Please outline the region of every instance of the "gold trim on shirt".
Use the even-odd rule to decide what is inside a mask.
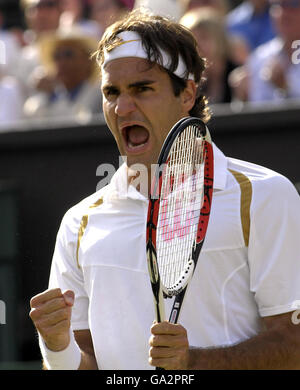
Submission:
[[[88,224],[88,214],[84,215],[83,216],[80,223],[80,227],[79,227],[77,243],[76,256],[77,267],[80,268],[79,259],[78,257],[81,240],[83,236],[85,231]],[[100,206],[103,202],[103,198],[102,197],[99,199],[93,204],[89,207],[89,210],[96,207]]]
[[[252,186],[251,182],[248,177],[241,173],[230,169],[229,170],[232,174],[240,186],[241,194],[241,204],[240,208],[241,214],[241,220],[244,240],[247,248],[249,244],[250,224],[250,208],[252,197]]]

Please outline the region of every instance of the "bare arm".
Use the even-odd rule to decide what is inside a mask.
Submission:
[[[197,348],[189,347],[186,330],[180,325],[176,325],[165,322],[152,326],[152,334],[150,341],[149,361],[151,365],[162,367],[168,369],[260,369],[300,369],[299,353],[300,345],[300,325],[296,325],[291,322],[292,313],[287,313],[281,315],[266,317],[263,320],[266,326],[265,330],[256,336],[240,343],[229,347],[203,348]]]
[[[91,335],[89,330],[82,330],[78,331],[75,331],[74,333],[76,341],[79,346],[80,347],[82,356],[80,365],[79,370],[97,370],[98,368],[94,352],[94,349],[92,340]]]

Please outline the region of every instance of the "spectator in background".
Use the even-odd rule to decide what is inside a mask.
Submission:
[[[253,102],[271,101],[276,102],[281,102],[288,98],[300,98],[300,66],[295,59],[293,42],[298,41],[300,37],[300,0],[270,0],[271,8],[271,14],[278,35],[274,39],[267,43],[258,47],[250,57],[245,67],[239,68],[232,78],[232,82],[237,98],[241,100]]]
[[[24,108],[24,112],[27,118],[54,118],[58,117],[66,119],[71,118],[81,121],[87,121],[91,119],[92,115],[101,111],[101,98],[96,66],[95,61],[91,60],[90,56],[96,50],[97,42],[90,37],[82,35],[82,31],[73,31],[66,33],[58,33],[50,37],[45,38],[40,42],[41,58],[45,66],[47,77],[43,76],[40,80],[38,87],[41,92],[29,98],[26,102]]]
[[[229,0],[179,0],[183,6],[184,14],[197,9],[206,8],[212,8],[216,12],[218,12],[220,16],[225,22],[226,16],[229,10]],[[231,61],[236,64],[240,65],[244,64],[248,56],[249,52],[248,45],[246,44],[244,39],[237,35],[230,35],[230,48]],[[224,28],[224,35],[226,32]]]
[[[34,71],[40,64],[39,50],[38,45],[41,38],[47,34],[55,32],[58,29],[61,15],[60,0],[20,0],[24,11],[25,20],[27,28],[24,34],[24,40],[26,45],[22,50],[18,62],[17,60],[15,74],[22,86],[24,95],[26,98],[36,92],[31,82],[31,77]]]
[[[215,10],[219,12],[220,12],[221,16],[225,17],[229,10],[229,5],[228,0],[179,0],[182,4],[185,13],[196,8],[205,7],[211,7]]]
[[[21,92],[21,89],[16,79],[11,76],[3,75],[4,65],[0,63],[0,132],[6,130],[6,126],[11,124],[18,120],[23,119],[23,96]]]
[[[244,40],[250,52],[260,45],[274,38],[275,37],[275,33],[270,14],[268,0],[247,0],[244,1],[227,15],[227,26],[229,33],[233,36]]]
[[[223,19],[217,11],[211,8],[195,8],[183,16],[180,23],[192,31],[197,41],[199,48],[200,56],[205,58],[207,63],[207,68],[204,74],[204,81],[200,91],[207,97],[210,103],[217,103],[232,102],[231,90],[228,83],[228,75],[237,66],[231,61],[230,43],[227,37],[226,30],[223,21]]]
[[[271,13],[278,35],[274,40],[258,48],[249,62],[250,83],[249,86],[249,101],[256,101],[269,100],[278,101],[288,98],[300,98],[300,65],[293,60],[293,42],[300,39],[300,0],[278,0],[280,1],[269,0],[272,6]]]
[[[91,19],[97,22],[101,31],[101,36],[105,30],[109,25],[122,18],[127,12],[132,10],[134,6],[134,0],[90,0],[91,8]]]
[[[12,70],[14,67],[21,48],[14,34],[4,28],[6,15],[3,8],[0,8],[0,131],[6,130],[6,126],[22,118],[22,114],[23,98],[20,87],[16,79],[12,75]],[[0,2],[0,7],[2,6],[2,2]]]
[[[59,27],[59,23],[62,9],[60,8],[61,0],[20,0],[23,8],[27,29],[25,33],[26,39],[27,44],[31,44],[37,41],[43,34],[55,31]]]
[[[0,60],[1,70],[2,75],[9,75],[13,74],[12,69],[13,69],[18,58],[19,57],[21,48],[15,34],[5,29],[5,18],[6,16],[4,10],[1,9],[1,1],[0,3],[0,43],[1,57],[5,57],[5,62]]]
[[[174,20],[179,21],[183,14],[185,6],[181,0],[135,0],[134,8],[137,9],[141,8],[148,9],[151,13],[159,15],[165,17],[171,18]]]
[[[60,19],[60,27],[64,28],[77,27],[81,28],[84,33],[88,35],[94,36],[96,39],[100,39],[101,35],[101,30],[97,22],[90,20],[90,9],[89,0],[61,0],[61,7],[62,13]]]

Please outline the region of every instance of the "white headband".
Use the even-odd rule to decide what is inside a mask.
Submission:
[[[108,52],[106,49],[104,52],[104,61],[102,67],[103,69],[107,63],[118,58],[133,57],[148,59],[147,53],[143,47],[141,38],[139,34],[133,31],[124,31],[117,35],[122,41],[119,46]],[[181,78],[185,78],[187,68],[181,56],[179,55],[178,65],[176,69],[173,73],[177,76]],[[162,59],[162,63],[158,63],[167,70],[171,64],[171,60],[170,57],[164,50],[160,49]],[[191,74],[189,74],[187,79],[194,80],[194,76]]]

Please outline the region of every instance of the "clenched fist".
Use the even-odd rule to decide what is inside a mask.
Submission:
[[[151,328],[151,332],[152,334],[149,341],[150,348],[149,353],[149,361],[150,365],[167,369],[188,369],[189,353],[189,344],[186,329],[179,324],[172,324],[165,321],[160,323],[155,323]]]
[[[31,310],[29,314],[36,328],[44,340],[48,348],[53,351],[60,351],[65,349],[70,343],[70,335],[71,315],[72,307],[74,303],[74,291],[68,290],[63,293],[58,287],[57,289],[49,289],[33,297],[30,302]]]

